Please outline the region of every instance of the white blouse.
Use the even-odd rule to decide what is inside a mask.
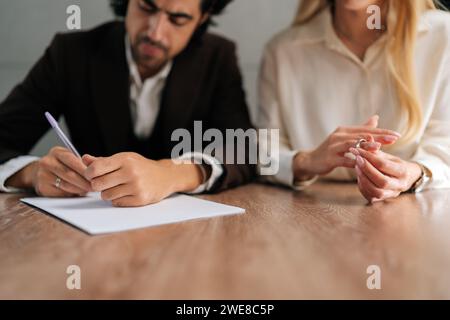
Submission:
[[[332,16],[329,10],[325,10],[306,24],[289,28],[273,38],[266,47],[260,72],[259,87],[260,109],[258,123],[259,128],[280,129],[280,158],[273,157],[272,161],[279,161],[279,173],[266,179],[294,187],[293,182],[292,161],[297,152],[315,149],[339,126],[363,125],[371,115],[378,114],[380,118],[379,127],[401,132],[406,123],[406,117],[401,115],[392,83],[387,72],[385,51],[386,35],[382,36],[369,48],[363,62],[338,39],[332,24]],[[416,140],[403,146],[390,146],[387,152],[406,160],[419,162],[430,170],[433,176],[426,188],[450,188],[450,13],[434,10],[426,12],[420,20],[415,58],[416,73],[424,118],[422,128]],[[324,178],[342,180],[354,180],[356,176],[353,169],[338,168]]]

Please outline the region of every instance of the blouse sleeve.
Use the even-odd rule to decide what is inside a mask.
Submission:
[[[279,74],[279,69],[277,65],[276,54],[270,44],[265,49],[260,70],[258,91],[259,95],[259,110],[258,114],[257,125],[260,130],[268,130],[267,141],[262,141],[264,136],[260,133],[260,147],[270,160],[269,165],[260,163],[258,168],[263,180],[288,186],[297,190],[304,189],[313,183],[316,179],[314,178],[309,181],[303,181],[297,184],[294,180],[292,165],[293,160],[298,151],[294,150],[290,143],[286,126],[283,120],[283,115],[288,111],[283,109],[287,107],[282,104],[279,94],[279,87],[280,83]],[[270,165],[270,170],[266,167]],[[278,137],[275,135],[278,131]],[[273,145],[277,142],[277,146]]]
[[[431,171],[432,177],[424,189],[433,189],[450,188],[450,66],[450,57],[447,57],[447,61],[444,62],[439,82],[438,91],[436,97],[436,103],[416,153],[411,160],[421,164]]]

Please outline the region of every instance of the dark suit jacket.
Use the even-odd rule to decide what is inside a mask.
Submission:
[[[107,156],[126,151],[141,151],[132,142],[132,124],[129,101],[129,73],[125,52],[125,28],[123,22],[110,22],[90,31],[56,35],[50,46],[25,78],[0,105],[0,164],[20,155],[27,154],[38,140],[50,128],[44,116],[45,110],[57,117],[64,115],[73,142],[81,154],[87,153],[98,156]],[[203,129],[216,128],[220,130],[241,128],[245,130],[251,127],[240,72],[238,68],[234,44],[220,37],[206,34],[200,44],[191,44],[176,58],[162,94],[161,106],[154,131],[147,142],[146,157],[153,159],[170,158],[172,148],[178,142],[171,142],[172,132],[178,128],[185,128],[193,134],[193,123],[197,120],[203,121]],[[214,186],[213,191],[219,190],[245,183],[253,177],[256,167],[248,165],[224,165],[225,173],[221,180]]]

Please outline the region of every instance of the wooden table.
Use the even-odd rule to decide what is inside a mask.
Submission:
[[[254,184],[203,198],[245,208],[247,214],[188,222],[101,236],[90,236],[50,216],[34,210],[18,201],[23,195],[0,195],[0,298],[113,299],[335,299],[450,298],[450,191],[431,191],[418,195],[405,195],[395,200],[368,206],[354,185],[320,183],[303,193],[273,186]],[[78,265],[81,269],[81,290],[68,290],[66,286],[68,265]],[[368,278],[367,267],[371,265],[378,265],[381,271],[381,290],[368,290],[366,282]]]

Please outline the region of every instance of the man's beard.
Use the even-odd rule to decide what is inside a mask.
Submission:
[[[168,61],[169,59],[169,49],[163,44],[161,42],[155,41],[151,39],[148,36],[144,35],[140,35],[142,36],[138,36],[138,38],[134,46],[133,51],[132,49],[134,58],[137,63],[148,63],[155,59],[156,58],[151,56],[145,55],[140,53],[139,48],[140,44],[147,44],[160,49],[163,53],[163,57],[162,57],[161,61],[155,61],[155,63],[163,63]]]

